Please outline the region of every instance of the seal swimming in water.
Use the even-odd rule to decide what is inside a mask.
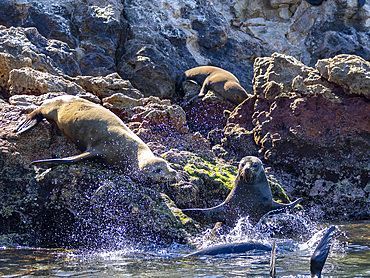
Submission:
[[[271,247],[268,246],[260,243],[246,242],[241,242],[237,243],[233,243],[221,244],[210,247],[200,250],[194,252],[185,256],[186,257],[205,255],[210,255],[231,254],[244,253],[253,250],[271,251]]]
[[[202,87],[198,95],[196,95],[187,101],[183,105],[191,102],[198,97],[202,97],[206,94],[208,90],[212,90],[218,94],[222,97],[237,105],[249,97],[248,93],[245,90],[240,84],[238,79],[231,73],[223,69],[217,67],[211,66],[199,66],[185,71],[182,77],[179,82],[180,83],[179,87],[181,87],[182,82],[189,80],[195,81],[197,83]]]
[[[215,245],[204,249],[199,250],[184,256],[185,257],[189,257],[207,255],[236,254],[239,253],[244,253],[252,250],[271,251],[271,255],[269,273],[269,278],[276,278],[276,270],[275,266],[276,258],[276,240],[274,240],[272,246],[272,247],[263,244],[250,242],[231,243]],[[329,253],[331,245],[331,241],[335,227],[332,225],[324,235],[315,250],[310,260],[310,270],[312,278],[321,278],[321,273]]]
[[[54,98],[44,101],[40,107],[29,114],[23,122],[18,126],[17,131],[18,134],[25,132],[35,126],[44,118],[55,121],[61,131],[74,142],[83,153],[70,157],[33,161],[32,164],[65,164],[74,163],[85,159],[96,158],[101,161],[104,165],[109,166],[129,172],[132,177],[145,180],[150,179],[157,182],[162,181],[166,181],[175,179],[177,175],[176,171],[172,169],[164,159],[156,157],[145,143],[123,123],[121,119],[109,110],[99,105],[78,97],[68,95]]]
[[[238,173],[231,191],[223,203],[217,206],[210,208],[198,208],[182,209],[183,212],[191,217],[193,217],[197,220],[208,222],[216,222],[220,221],[229,224],[234,224],[237,219],[241,217],[249,216],[249,220],[256,223],[261,217],[267,213],[274,213],[288,208],[293,207],[301,201],[301,198],[289,204],[278,203],[272,199],[272,193],[265,174],[261,160],[253,156],[247,156],[242,159],[239,164]]]

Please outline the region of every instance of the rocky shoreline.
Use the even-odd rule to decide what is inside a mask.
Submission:
[[[0,12],[0,117],[0,224],[0,243],[7,245],[52,246],[63,247],[80,246],[97,247],[103,244],[115,246],[127,241],[142,245],[184,243],[202,230],[202,226],[182,213],[179,208],[215,206],[225,199],[236,175],[238,160],[247,155],[255,155],[263,160],[276,199],[285,201],[303,196],[302,206],[314,221],[342,221],[370,219],[369,159],[370,155],[370,81],[369,42],[364,39],[368,33],[359,27],[352,27],[346,15],[341,18],[348,28],[357,33],[358,47],[348,54],[331,55],[349,51],[330,52],[333,47],[328,47],[327,53],[318,51],[309,55],[297,44],[294,49],[301,49],[305,64],[293,57],[297,55],[290,49],[291,56],[276,52],[287,48],[274,49],[254,38],[247,32],[235,43],[236,33],[252,22],[246,10],[229,12],[224,1],[202,2],[201,9],[192,8],[193,1],[178,1],[167,5],[162,1],[149,12],[145,7],[154,5],[148,0],[141,6],[130,1],[87,2],[83,4],[77,1],[42,3],[38,7],[33,3],[19,4],[4,0],[5,11],[14,16],[12,20]],[[138,184],[125,173],[118,173],[91,162],[45,169],[34,168],[29,162],[39,159],[71,156],[80,152],[72,142],[62,134],[55,124],[44,121],[28,133],[17,135],[15,129],[25,116],[45,100],[63,94],[76,95],[102,105],[116,114],[158,155],[166,159],[183,177],[174,184]],[[210,63],[232,71],[252,96],[237,106],[211,92],[181,108],[182,97],[176,93],[176,82],[183,70],[203,63]],[[312,24],[309,30],[298,32],[297,22],[286,20],[285,25],[290,27],[290,38],[305,35],[309,38],[323,25],[321,21]],[[288,5],[290,12],[306,11],[305,16],[319,10],[302,3]],[[274,9],[259,7],[258,11],[271,11],[269,21],[286,8],[281,6]],[[199,88],[192,86],[186,88],[188,95],[196,92]],[[366,4],[359,13],[360,21],[365,19]],[[324,2],[322,9],[329,10],[335,4]],[[200,18],[205,15],[213,20],[206,25]],[[142,26],[152,26],[151,36]],[[196,30],[197,42],[189,40]],[[179,16],[172,8],[178,3]],[[151,23],[146,22],[151,18],[157,18]],[[237,19],[242,23],[237,28]]]

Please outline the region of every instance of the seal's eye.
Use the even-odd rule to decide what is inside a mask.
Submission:
[[[153,174],[154,173],[158,174],[162,172],[162,169],[160,168],[156,168],[158,169],[153,170]]]

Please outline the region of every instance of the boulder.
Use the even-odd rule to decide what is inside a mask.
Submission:
[[[85,92],[83,88],[73,82],[69,81],[62,77],[39,71],[33,69],[29,67],[25,67],[20,69],[14,69],[10,72],[8,81],[9,91],[9,95],[21,95],[25,94],[34,95],[40,95],[52,92],[64,92],[68,94],[75,95],[82,94]]]
[[[117,73],[113,73],[104,77],[102,76],[78,76],[72,79],[75,83],[79,85],[87,91],[92,93],[101,99],[112,96],[113,94],[120,93],[133,98],[140,98],[144,97],[142,93],[138,90],[134,88],[128,80],[123,80]]]
[[[367,91],[356,89],[362,86],[366,86],[366,82],[357,82],[351,90],[348,85],[349,76],[353,75],[352,80],[365,79],[368,74],[367,62],[356,56],[341,55],[332,59],[318,60],[317,70],[305,66],[289,56],[275,54],[269,57],[256,60],[254,81],[255,97],[244,102],[233,111],[224,130],[225,138],[221,140],[222,147],[238,158],[258,152],[264,155],[265,161],[281,169],[295,177],[289,192],[297,196],[301,194],[310,196],[308,201],[313,209],[319,198],[326,205],[319,208],[328,214],[319,217],[342,219],[352,219],[368,217],[370,210],[368,204],[368,183],[366,174],[369,170],[369,137],[370,129],[368,125],[370,112]],[[283,67],[276,71],[277,64],[296,65]],[[342,207],[336,213],[333,207]],[[340,75],[344,76],[339,80],[334,77]],[[277,84],[274,90],[269,84]],[[319,184],[328,189],[317,188]]]

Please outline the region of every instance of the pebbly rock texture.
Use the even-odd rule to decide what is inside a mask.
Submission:
[[[209,90],[202,98],[198,97],[192,100],[194,96],[198,95],[201,89],[201,86],[192,80],[187,80],[181,83],[184,96],[184,100],[181,104],[186,114],[190,130],[198,131],[209,138],[208,133],[216,129],[222,129],[226,123],[226,118],[224,115],[225,110],[229,111],[234,109],[236,105],[223,98],[215,92]]]
[[[222,147],[230,152],[236,157],[240,158],[248,154],[262,153],[267,162],[291,175],[289,194],[309,197],[306,201],[310,205],[313,212],[319,218],[345,219],[368,218],[370,213],[368,176],[369,166],[370,128],[368,124],[370,120],[370,107],[367,88],[370,63],[357,56],[340,55],[330,59],[319,60],[314,69],[306,66],[292,57],[275,53],[270,57],[258,58],[255,62],[254,91],[256,96],[247,100],[236,108],[230,116],[224,131],[225,137],[222,142]]]

